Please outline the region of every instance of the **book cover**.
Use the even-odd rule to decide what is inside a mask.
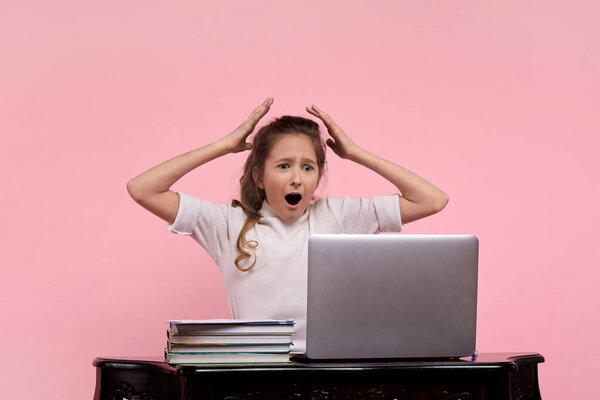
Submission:
[[[178,353],[170,353],[165,348],[165,358],[168,363],[173,364],[221,364],[244,363],[290,363],[290,356],[289,352],[285,353],[196,353],[192,354]]]
[[[213,333],[201,333],[179,334],[168,330],[167,335],[168,341],[174,344],[219,344],[228,343],[232,344],[236,343],[245,344],[284,344],[292,341],[290,333],[257,334],[247,333],[235,334]]]
[[[170,326],[170,330],[175,333],[220,333],[224,334],[247,333],[257,334],[268,333],[294,333],[294,324],[293,320],[246,320],[224,319],[213,319],[211,320],[173,320],[167,321]]]
[[[229,343],[217,344],[205,344],[197,345],[179,344],[167,343],[167,349],[169,353],[185,353],[189,354],[196,353],[273,353],[289,353],[291,344],[291,342],[283,344],[233,344]]]

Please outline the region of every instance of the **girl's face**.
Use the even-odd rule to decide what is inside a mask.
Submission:
[[[285,221],[295,221],[304,213],[310,202],[318,185],[320,176],[317,163],[317,159],[313,145],[310,138],[302,134],[287,134],[280,137],[274,144],[265,162],[262,177],[256,167],[253,172],[253,177],[259,188],[265,191],[267,202],[281,219]]]

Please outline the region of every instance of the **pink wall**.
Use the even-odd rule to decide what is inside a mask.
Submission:
[[[590,398],[583,382],[594,382],[598,356],[598,247],[595,229],[599,221],[597,198],[600,79],[598,1],[551,1],[451,2],[279,1],[175,2],[78,2],[6,1],[0,7],[0,102],[1,246],[0,308],[4,322],[0,398],[91,398],[94,386],[93,358],[101,355],[161,356],[166,319],[228,317],[221,279],[207,255],[192,241],[168,233],[163,223],[136,205],[124,191],[127,179],[165,159],[217,139],[235,128],[266,95],[277,99],[269,115],[306,114],[302,107],[314,103],[330,113],[357,143],[428,178],[450,194],[451,201],[442,214],[407,226],[406,233],[476,233],[481,243],[478,351],[537,351],[548,359],[539,369],[544,399]],[[175,188],[215,201],[228,201],[236,190],[235,179],[245,157],[229,155],[184,178]],[[389,193],[395,189],[382,179],[329,153],[329,178],[321,194],[366,196]],[[51,359],[58,367],[46,367]]]

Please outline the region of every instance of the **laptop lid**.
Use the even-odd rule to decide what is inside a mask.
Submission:
[[[315,359],[382,358],[459,357],[471,355],[475,348],[477,289],[478,240],[474,235],[399,235],[320,234],[309,237],[308,272],[307,357]]]

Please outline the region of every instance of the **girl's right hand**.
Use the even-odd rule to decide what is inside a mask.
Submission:
[[[236,153],[252,149],[252,144],[245,141],[254,130],[257,124],[260,120],[269,110],[274,100],[272,97],[268,97],[264,102],[255,109],[253,111],[247,119],[236,129],[224,138],[222,139],[226,144],[228,150],[232,153]]]

